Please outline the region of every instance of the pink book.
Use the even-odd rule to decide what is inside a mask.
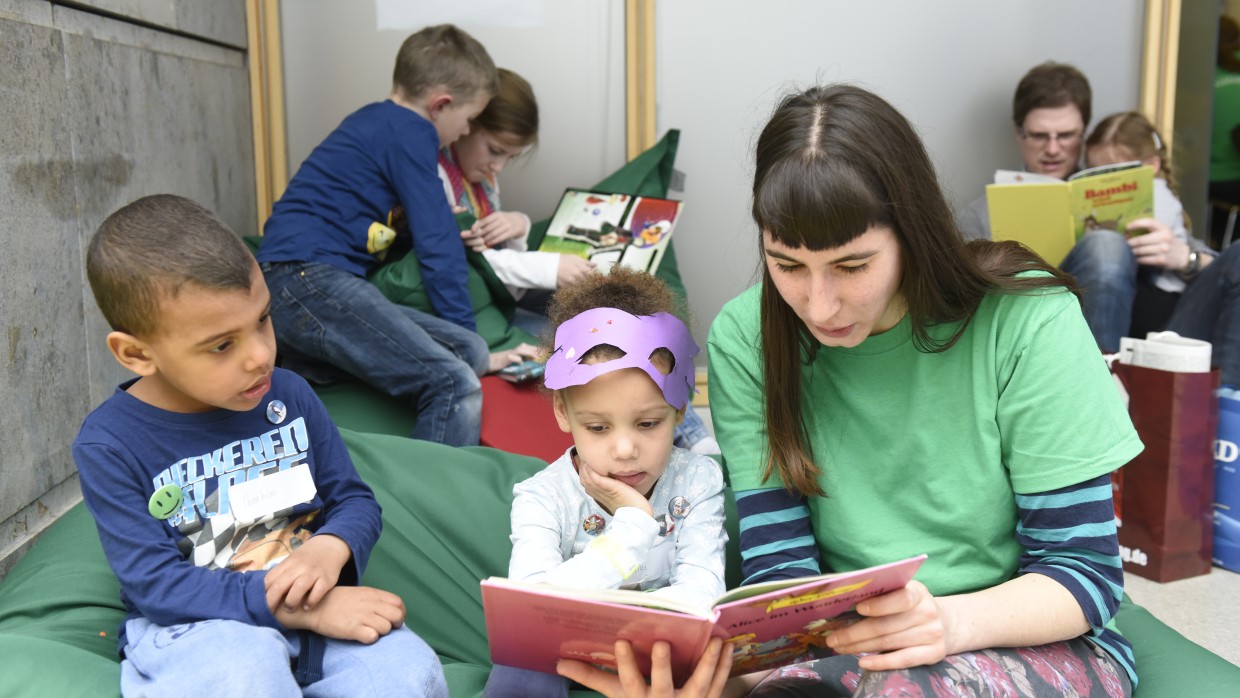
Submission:
[[[674,678],[678,683],[687,679],[712,636],[734,641],[732,676],[833,654],[824,642],[830,632],[859,619],[852,610],[859,601],[904,587],[913,577],[927,556],[922,555],[857,571],[744,586],[726,593],[709,608],[698,608],[640,591],[580,589],[491,578],[481,582],[487,630],[493,663],[554,673],[558,658],[576,659],[605,667],[615,667],[613,648],[616,638],[629,640],[643,672],[649,672],[651,647],[657,639],[670,643]]]

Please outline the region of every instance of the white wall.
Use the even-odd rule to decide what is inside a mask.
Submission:
[[[1092,80],[1094,118],[1137,107],[1143,23],[1143,3],[1115,0],[1082,3],[1063,0],[996,2],[989,0],[878,0],[867,2],[772,0],[756,3],[733,0],[663,0],[657,4],[658,129],[682,129],[677,167],[686,173],[684,217],[676,232],[677,256],[696,320],[695,335],[704,342],[709,323],[725,302],[758,280],[757,233],[749,214],[753,145],[775,102],[784,92],[818,82],[852,82],[878,93],[899,108],[919,130],[936,164],[949,201],[961,205],[980,195],[996,168],[1021,165],[1011,125],[1011,95],[1022,74],[1045,59],[1073,63]]]
[[[677,167],[686,173],[685,213],[674,242],[695,318],[695,334],[703,344],[709,323],[722,305],[756,279],[756,234],[748,215],[752,142],[781,92],[816,81],[851,81],[878,92],[899,107],[920,130],[936,162],[950,200],[959,204],[979,195],[995,168],[1020,164],[1010,125],[1011,93],[1026,69],[1050,58],[1078,65],[1094,83],[1094,117],[1137,106],[1144,4],[1127,0],[1012,0],[873,0],[869,2],[799,0],[660,0],[657,4],[657,130],[682,129]],[[545,218],[566,186],[587,186],[622,164],[624,156],[623,7],[621,0],[542,0],[543,25],[531,28],[496,27],[485,13],[455,21],[487,46],[497,64],[521,72],[534,86],[542,112],[541,145],[530,159],[503,174],[504,206]],[[282,3],[290,165],[293,169],[349,111],[388,94],[393,57],[409,30],[377,31],[373,3],[336,0],[286,0]]]
[[[497,65],[516,71],[532,83],[540,108],[540,143],[535,151],[508,167],[501,179],[504,208],[526,212],[536,220],[550,216],[564,188],[593,184],[624,162],[624,6],[622,1],[524,0],[524,4],[542,5],[543,25],[535,27],[494,26],[504,20],[481,10],[471,15],[468,6],[487,2],[452,0],[451,7],[464,9],[465,17],[453,21],[483,43]],[[291,176],[312,150],[348,114],[367,103],[384,99],[389,94],[395,57],[402,40],[428,22],[419,20],[406,29],[377,31],[375,1],[350,0],[282,0],[281,15],[287,115],[289,170]]]

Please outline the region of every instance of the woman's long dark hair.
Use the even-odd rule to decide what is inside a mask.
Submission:
[[[876,226],[891,228],[899,242],[903,264],[900,290],[907,304],[915,344],[920,351],[939,352],[954,346],[987,292],[1018,292],[1058,285],[1074,291],[1073,280],[1017,243],[963,242],[926,150],[908,121],[885,100],[853,85],[817,86],[783,99],[757,141],[752,213],[759,230],[785,246],[819,251],[844,245]],[[769,447],[764,477],[777,470],[787,488],[805,495],[824,495],[819,482],[821,464],[816,461],[802,415],[802,367],[814,359],[819,344],[777,290],[764,262],[761,301],[761,337],[765,385],[765,421]],[[949,338],[935,339],[929,328],[957,322],[962,324]],[[1048,272],[1050,276],[1015,276],[1030,269]]]

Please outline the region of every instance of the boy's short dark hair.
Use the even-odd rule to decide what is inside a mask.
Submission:
[[[237,235],[209,211],[191,200],[175,195],[161,194],[141,198],[112,213],[100,226],[90,241],[86,259],[86,272],[96,302],[112,329],[137,336],[149,336],[158,329],[160,298],[176,295],[186,284],[208,289],[248,291],[251,287],[254,258]]]
[[[393,76],[393,86],[405,99],[415,99],[428,89],[443,85],[456,98],[469,99],[481,91],[493,96],[498,92],[499,84],[496,66],[483,46],[469,34],[450,23],[423,28],[409,36],[398,51]]]
[[[1040,108],[1054,108],[1072,105],[1080,111],[1084,125],[1090,123],[1092,94],[1090,85],[1085,75],[1072,65],[1048,61],[1029,70],[1021,80],[1016,89],[1013,102],[1013,119],[1017,128],[1021,128],[1030,111]]]

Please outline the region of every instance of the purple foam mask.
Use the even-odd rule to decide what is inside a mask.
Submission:
[[[638,368],[646,372],[660,389],[668,403],[679,410],[685,406],[694,389],[694,370],[693,357],[700,351],[684,324],[672,314],[663,313],[647,316],[636,316],[616,308],[596,308],[584,312],[561,324],[556,332],[554,352],[547,362],[545,372],[545,387],[555,390],[585,384],[599,375],[626,368]],[[622,358],[591,364],[581,363],[581,357],[599,345],[611,345],[626,353]],[[665,348],[673,355],[675,364],[671,372],[665,376],[650,360],[651,353],[660,348]]]

